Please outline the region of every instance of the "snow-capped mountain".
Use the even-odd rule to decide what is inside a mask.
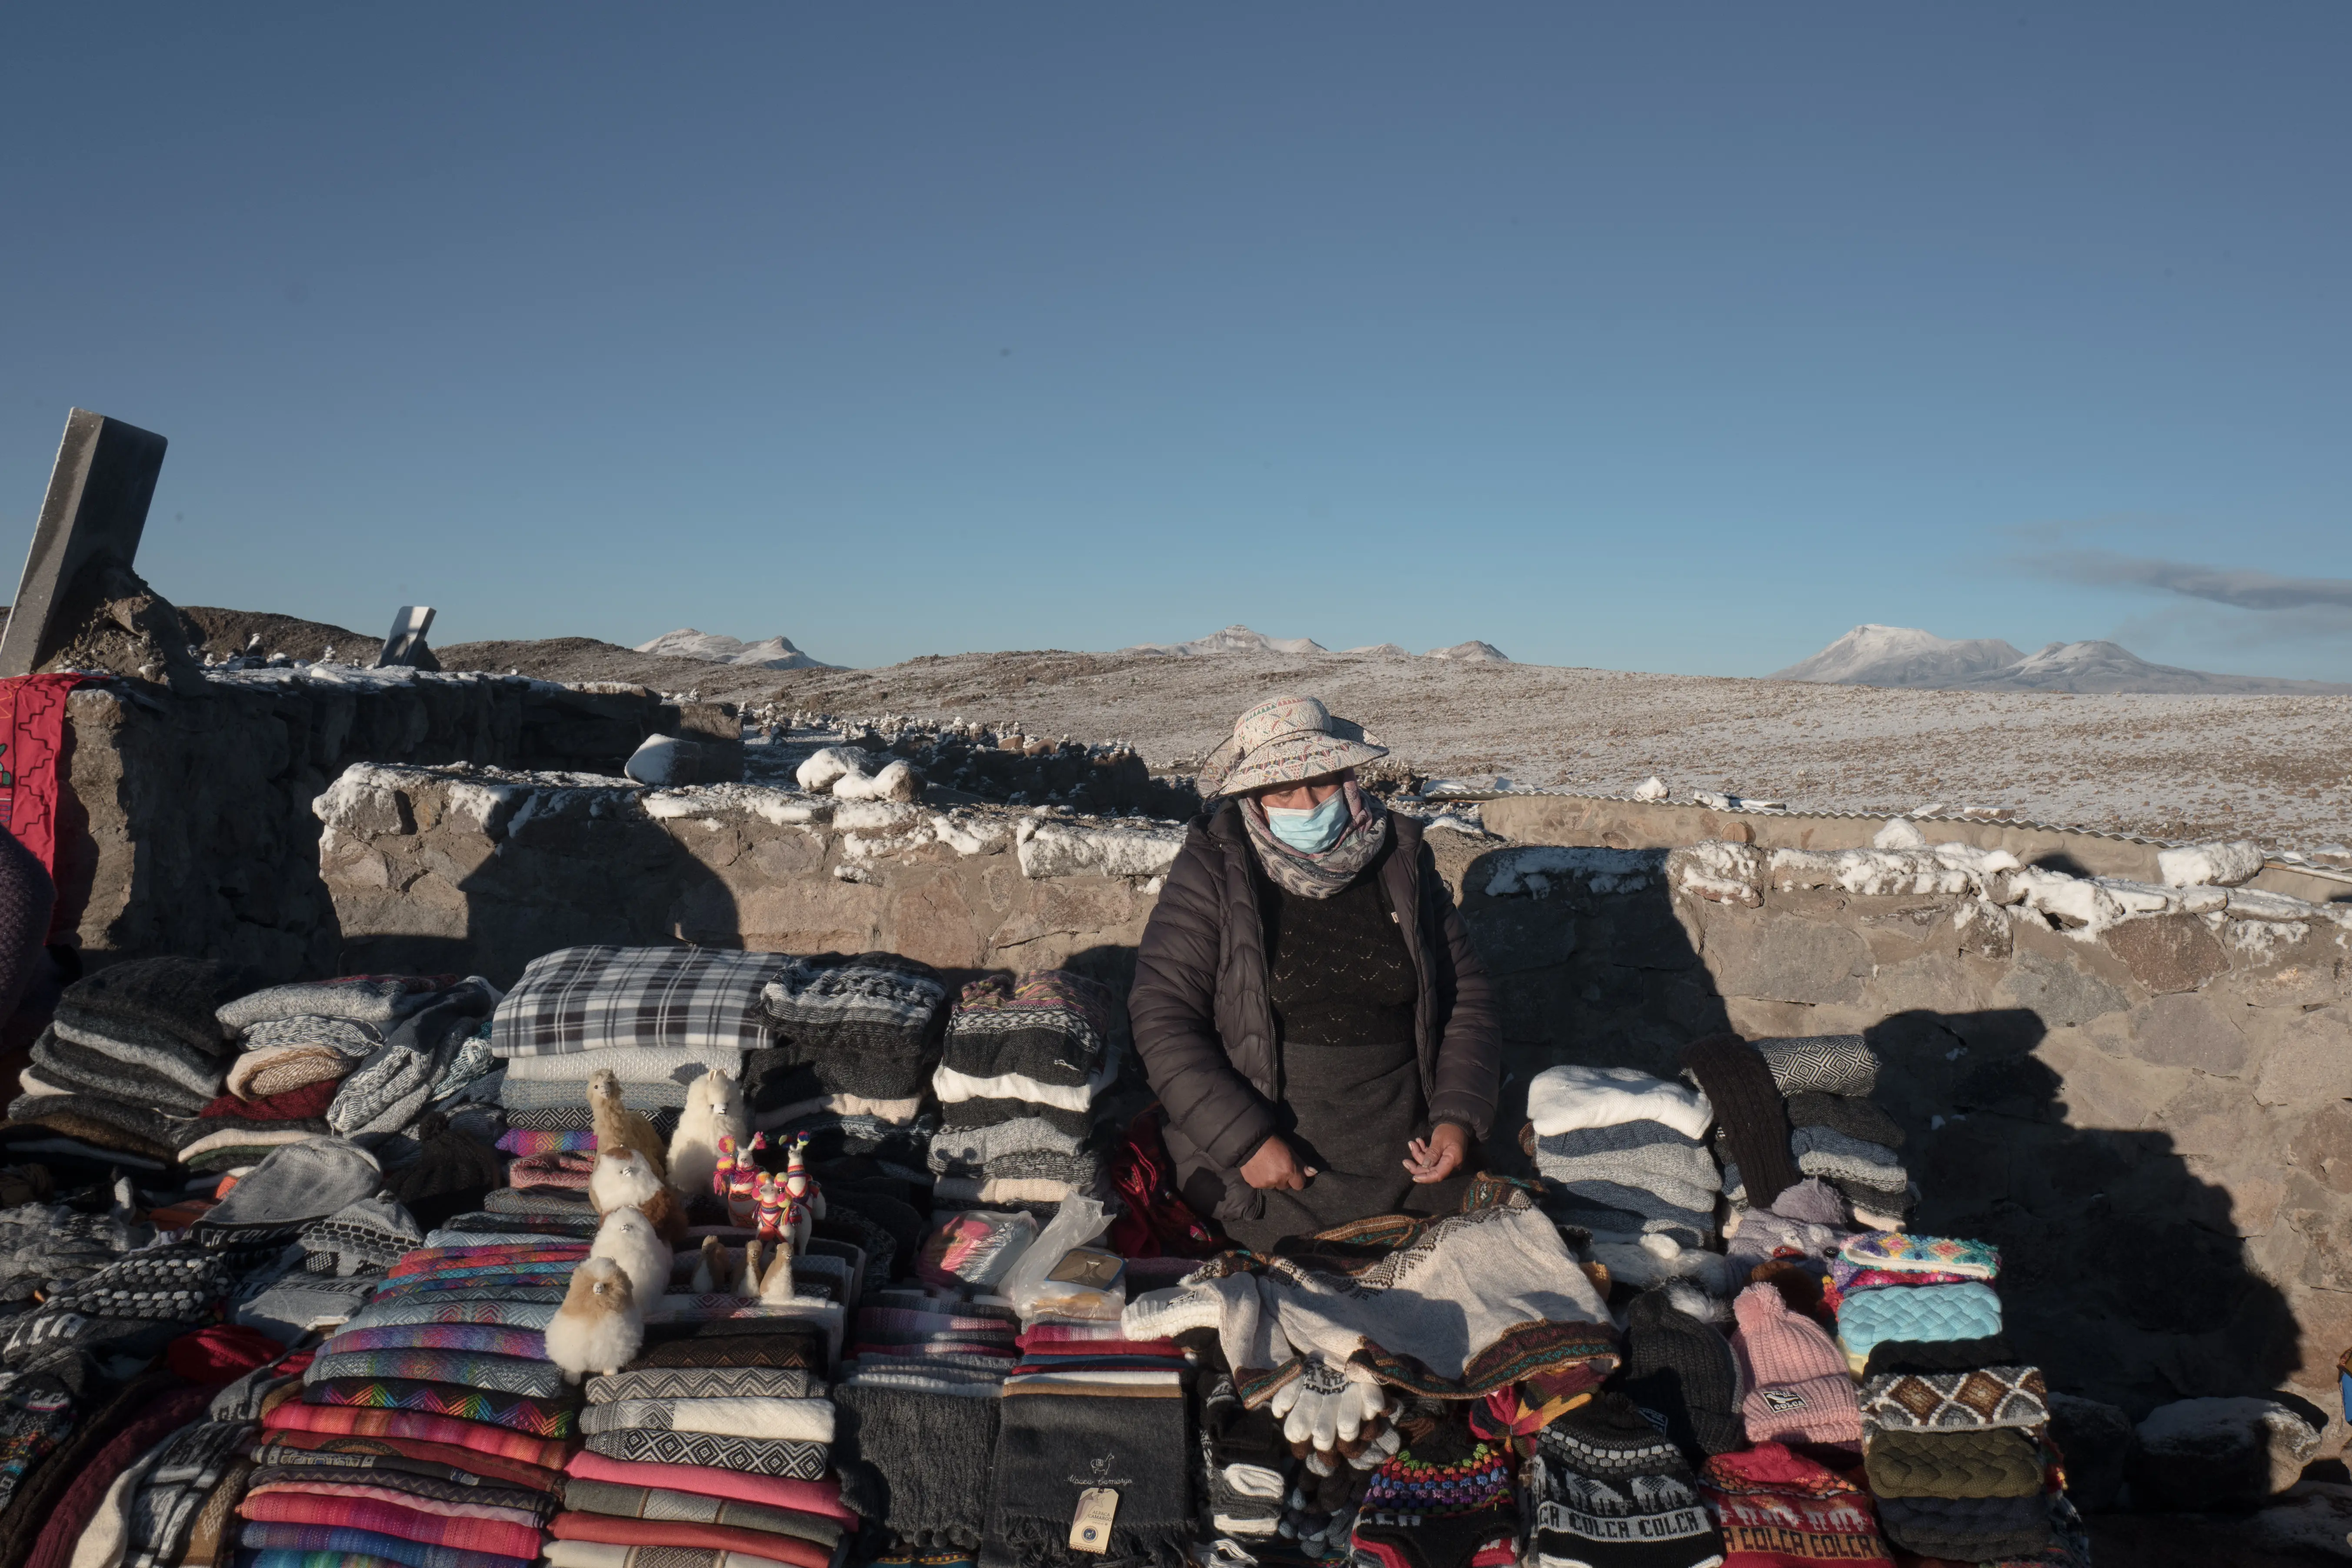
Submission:
[[[696,659],[707,662],[777,669],[835,668],[801,651],[790,639],[780,635],[751,644],[722,634],[706,634],[690,627],[676,630],[637,646],[635,652]]]
[[[1302,657],[1328,654],[1331,651],[1309,638],[1272,638],[1237,623],[1208,637],[1183,643],[1139,645],[1118,650],[1123,653],[1191,657],[1244,655]],[[1432,651],[1423,657],[1461,661],[1509,661],[1490,644],[1475,640]],[[1393,642],[1339,650],[1349,656],[1410,658],[1408,651]]]
[[[1489,643],[1475,639],[1449,647],[1432,649],[1424,657],[1460,662],[1512,662],[1501,651]]]
[[[2110,640],[2051,643],[2029,657],[2000,639],[1946,639],[1918,629],[1866,625],[1857,626],[1817,654],[1768,679],[1899,688],[2120,694],[2326,694],[2352,690],[2352,687],[2320,682],[2208,673],[2147,662]]]
[[[1909,688],[1941,688],[1958,684],[2012,666],[2024,658],[2019,649],[2000,639],[1946,639],[1922,630],[1866,624],[1858,626],[1818,653],[1768,678],[1773,679]]]

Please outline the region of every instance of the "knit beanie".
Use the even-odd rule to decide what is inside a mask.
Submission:
[[[1687,1456],[1727,1453],[1747,1442],[1739,1414],[1739,1373],[1731,1348],[1716,1327],[1675,1307],[1668,1290],[1661,1288],[1639,1295],[1626,1309],[1627,1332],[1623,1365],[1613,1385],[1641,1409],[1664,1421],[1666,1433]]]
[[[1744,1289],[1733,1305],[1738,1326],[1733,1340],[1749,1388],[1740,1405],[1748,1435],[1752,1442],[1788,1440],[1823,1443],[1859,1443],[1862,1435],[1858,1403],[1843,1356],[1825,1330],[1790,1310],[1780,1292],[1769,1283]]]
[[[490,1190],[505,1185],[504,1162],[495,1148],[454,1130],[441,1111],[426,1112],[415,1129],[421,1147],[418,1155],[393,1175],[388,1190],[418,1225],[428,1230],[443,1225],[453,1215],[480,1207]]]
[[[1706,1461],[1698,1476],[1699,1489],[1717,1521],[1726,1551],[1726,1568],[1891,1568],[1892,1560],[1878,1531],[1869,1494],[1856,1482],[1778,1443],[1766,1443],[1743,1452],[1717,1456]]]
[[[1541,1482],[1535,1521],[1535,1550],[1543,1560],[1583,1564],[1587,1568],[1695,1568],[1721,1562],[1722,1542],[1694,1489],[1692,1475],[1684,1453],[1656,1429],[1630,1399],[1620,1394],[1604,1393],[1556,1420],[1538,1436],[1537,1465]]]
[[[1762,1057],[1734,1034],[1718,1034],[1695,1042],[1682,1053],[1682,1067],[1704,1089],[1744,1178],[1748,1201],[1752,1207],[1769,1207],[1783,1190],[1801,1180],[1790,1152],[1790,1129],[1781,1095]]]
[[[353,1144],[331,1137],[278,1145],[193,1227],[196,1235],[210,1243],[257,1240],[266,1233],[282,1231],[289,1240],[308,1222],[324,1217],[374,1193],[382,1184],[381,1170],[373,1157]]]

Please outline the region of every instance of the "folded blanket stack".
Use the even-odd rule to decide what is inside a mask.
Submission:
[[[789,960],[783,973],[762,987],[760,1005],[774,1034],[773,1043],[745,1058],[743,1085],[754,1131],[776,1131],[817,1115],[862,1115],[900,1127],[914,1121],[940,1056],[940,1032],[949,998],[948,983],[931,967],[895,953],[871,952],[852,956],[828,952]]]
[[[1714,1112],[1704,1093],[1631,1068],[1558,1066],[1538,1074],[1528,1087],[1528,1106],[1536,1164],[1549,1189],[1546,1209],[1556,1218],[1608,1241],[1635,1241],[1645,1235],[1663,1235],[1689,1247],[1706,1246],[1714,1239],[1719,1182],[1717,1170],[1703,1142]]]
[[[942,1127],[932,1142],[930,1159],[939,1205],[1051,1211],[1070,1195],[1107,1195],[1097,1105],[1118,1070],[1112,1030],[1118,1002],[1103,986],[1068,971],[1040,971],[1012,985],[996,976],[967,984],[948,1019],[940,1066],[931,1081],[942,1108]]]
[[[1751,1158],[1766,1137],[1778,1141],[1767,1152],[1779,1159],[1779,1144],[1785,1142],[1787,1176],[1775,1195],[1790,1182],[1817,1177],[1836,1190],[1858,1222],[1877,1229],[1897,1230],[1908,1220],[1917,1199],[1899,1152],[1905,1137],[1891,1117],[1869,1100],[1880,1065],[1861,1035],[1849,1035],[1759,1039],[1750,1043],[1770,1080],[1761,1099],[1779,1098],[1769,1117],[1724,1118],[1714,1133],[1713,1149],[1722,1169],[1722,1187],[1737,1214],[1744,1215],[1751,1202],[1740,1160],[1741,1134],[1747,1134]]]
[[[211,963],[166,956],[121,963],[68,984],[60,994],[52,1024],[36,1042],[7,1117],[11,1123],[37,1125],[99,1151],[169,1163],[187,1146],[208,1142],[219,1130],[205,1125],[201,1113],[220,1097],[232,1044],[215,1015],[226,982],[226,972]]]
[[[1914,1553],[1974,1562],[2034,1553],[2052,1544],[2063,1505],[2044,1442],[2049,1412],[2040,1369],[2017,1363],[2006,1347],[1998,1297],[1999,1251],[1987,1243],[1874,1231],[1847,1240],[1831,1268],[1841,1339],[1864,1376],[1859,1410],[1865,1436],[1865,1471],[1888,1540]]]
[[[768,1044],[766,1016],[760,1009],[761,990],[793,961],[783,955],[691,948],[626,948],[599,944],[558,950],[531,962],[492,1016],[488,1049],[504,1069],[497,1096],[509,1127],[529,1134],[527,1141],[500,1146],[522,1155],[593,1146],[587,1082],[599,1070],[611,1069],[621,1082],[625,1105],[646,1115],[665,1138],[674,1130],[691,1079],[714,1068],[740,1074],[744,1054]]]

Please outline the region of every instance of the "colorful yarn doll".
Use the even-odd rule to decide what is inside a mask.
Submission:
[[[787,1168],[784,1177],[786,1191],[793,1201],[805,1209],[810,1219],[822,1218],[824,1213],[824,1203],[821,1189],[807,1168],[808,1136],[803,1133],[798,1135],[789,1151]],[[794,1249],[797,1253],[801,1248],[796,1245]]]
[[[786,1201],[783,1182],[774,1174],[763,1173],[758,1177],[757,1226],[761,1239],[774,1241],[782,1237],[782,1220]]]

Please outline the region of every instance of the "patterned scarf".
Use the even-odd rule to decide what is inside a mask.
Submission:
[[[1379,801],[1366,795],[1351,778],[1342,784],[1350,816],[1349,825],[1333,845],[1318,854],[1308,855],[1289,847],[1274,836],[1263,806],[1255,796],[1242,796],[1237,803],[1247,834],[1267,875],[1284,890],[1297,896],[1319,900],[1333,897],[1353,881],[1385,847],[1389,837],[1388,814]]]

